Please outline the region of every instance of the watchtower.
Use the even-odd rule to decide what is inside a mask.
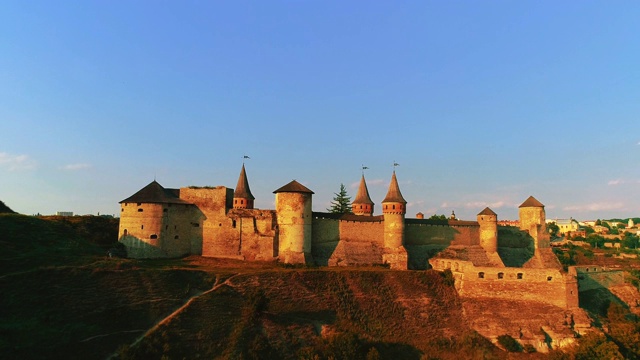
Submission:
[[[365,178],[363,173],[360,183],[358,191],[355,199],[352,204],[352,212],[356,215],[372,216],[374,209],[374,204],[370,197],[366,183]]]
[[[276,195],[275,203],[279,242],[279,256],[286,263],[306,263],[311,261],[312,217],[312,198],[313,192],[295,180],[274,191]]]
[[[477,221],[480,227],[480,244],[487,252],[491,253],[495,253],[497,250],[497,214],[488,207],[487,207],[477,215]]]

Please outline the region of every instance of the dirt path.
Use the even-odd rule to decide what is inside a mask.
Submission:
[[[169,315],[159,321],[135,340],[128,346],[133,347],[142,341],[146,337],[154,332],[163,325],[168,323],[192,304],[196,299],[213,292],[223,286],[234,286],[231,282],[232,279],[240,274],[236,273],[228,277],[224,281],[220,281],[220,277],[216,277],[216,280],[211,289],[205,291],[194,295],[190,298],[181,306],[174,311]],[[107,357],[107,359],[112,359],[116,357],[118,353],[114,353]],[[107,336],[110,334],[94,336],[93,338]],[[145,331],[143,330],[134,330],[137,331]]]

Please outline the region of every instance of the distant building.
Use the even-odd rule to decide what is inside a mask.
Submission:
[[[62,216],[69,217],[74,216],[74,214],[73,212],[65,211],[59,211],[55,214],[58,216]]]
[[[519,227],[520,225],[520,221],[518,220],[498,220],[498,223],[497,221],[498,226],[508,226]]]
[[[556,219],[551,222],[555,222],[559,229],[559,233],[560,235],[564,235],[568,233],[574,233],[579,230],[580,227],[579,222],[572,218],[568,218],[570,219]]]

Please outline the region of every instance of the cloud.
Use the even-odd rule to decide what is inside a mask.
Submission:
[[[505,205],[504,201],[499,201],[491,203],[483,202],[469,202],[464,204],[464,208],[471,209],[475,209],[489,207],[495,209],[501,208],[505,206]]]
[[[90,168],[91,166],[90,164],[82,163],[77,163],[75,164],[69,164],[62,167],[60,168],[63,170],[71,171],[75,171]]]
[[[612,180],[608,181],[607,185],[613,186],[618,185],[622,183],[624,183],[624,181],[619,179],[614,179],[616,180]]]
[[[614,210],[618,210],[624,208],[624,204],[621,202],[614,202],[612,203],[603,202],[599,203],[594,203],[579,205],[573,205],[562,208],[566,211],[587,212],[593,212]]]
[[[17,155],[9,154],[4,152],[0,152],[0,167],[6,167],[10,171],[19,171],[32,170],[36,168],[36,162],[27,155]]]

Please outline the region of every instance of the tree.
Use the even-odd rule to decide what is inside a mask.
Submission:
[[[340,189],[339,193],[334,193],[335,197],[331,203],[331,207],[326,210],[332,213],[345,213],[352,214],[351,202],[351,198],[347,194],[346,187],[341,182]]]
[[[439,215],[435,214],[428,219],[431,220],[447,220],[447,217],[443,214]]]
[[[549,233],[553,238],[557,237],[558,234],[560,229],[559,230],[559,226],[555,223],[557,222],[551,222],[546,225]]]

